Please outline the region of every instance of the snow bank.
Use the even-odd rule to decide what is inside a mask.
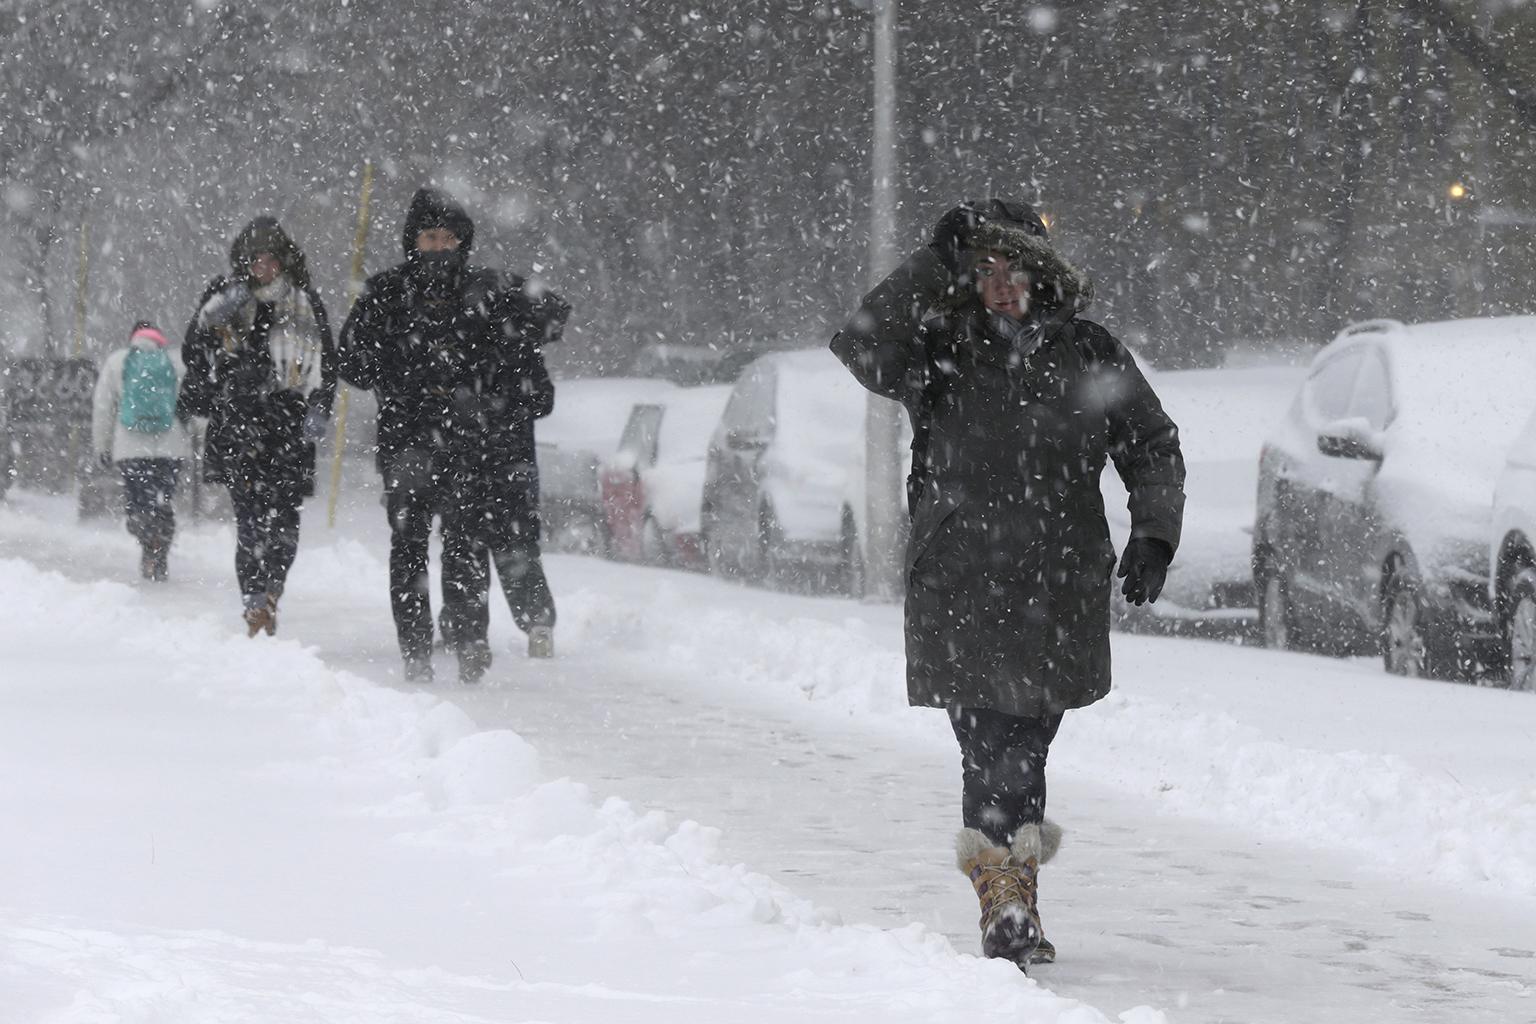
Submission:
[[[1148,798],[1148,806],[1220,820],[1272,839],[1361,852],[1370,864],[1392,873],[1516,894],[1536,895],[1536,768],[1525,753],[1536,730],[1536,702],[1527,695],[1385,676],[1376,663],[1350,663],[1208,643],[1115,635],[1116,689],[1104,702],[1069,714],[1052,755],[1053,770],[1071,772]],[[566,624],[588,642],[628,648],[635,657],[736,689],[736,698],[798,704],[810,715],[848,719],[950,746],[953,741],[942,715],[913,711],[906,706],[899,614],[893,609],[851,607],[845,602],[780,598],[799,611],[768,614],[762,604],[722,599],[723,587],[704,602],[686,582],[669,580],[638,595],[580,590],[561,605]]]
[[[0,691],[0,813],[10,824],[0,854],[8,895],[0,910],[0,940],[7,948],[0,1019],[18,1021],[501,1021],[510,1020],[749,1021],[818,1020],[967,1021],[998,1018],[1083,1024],[1106,1020],[1098,1011],[1043,991],[1008,965],[957,954],[943,938],[917,925],[894,931],[848,926],[745,867],[720,862],[715,831],[688,821],[677,827],[617,800],[597,801],[575,781],[543,778],[537,753],[511,730],[479,731],[464,713],[428,694],[391,691],[326,667],[314,653],[287,639],[249,641],[212,618],[163,619],[136,589],[115,583],[75,583],[16,561],[0,561],[0,645],[6,669]],[[1120,1015],[1129,1024],[1156,1024],[1163,1015],[1143,1007]]]

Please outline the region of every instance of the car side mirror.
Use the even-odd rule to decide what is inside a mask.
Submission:
[[[1374,433],[1364,419],[1348,419],[1329,424],[1319,434],[1317,441],[1318,452],[1329,457],[1381,462],[1383,451]]]

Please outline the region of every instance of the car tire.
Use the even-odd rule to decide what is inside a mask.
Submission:
[[[1401,562],[1395,562],[1389,568],[1382,600],[1381,649],[1384,668],[1388,673],[1415,678],[1445,678],[1454,666],[1446,656],[1426,634],[1423,625],[1424,612],[1421,584]]]
[[[702,532],[700,540],[708,573],[721,578],[735,578],[739,573],[739,567],[727,558],[722,546],[712,531],[707,529]]]
[[[601,557],[608,557],[608,543],[606,530],[599,517],[582,512],[574,512],[564,517],[548,531],[547,541],[552,549],[565,553]]]
[[[1258,599],[1258,609],[1261,641],[1266,648],[1278,650],[1296,650],[1301,648],[1300,635],[1296,627],[1295,616],[1289,597],[1290,589],[1288,575],[1278,570],[1272,570],[1264,574],[1260,581]]]
[[[1510,583],[1506,600],[1509,613],[1504,624],[1506,667],[1503,677],[1504,685],[1511,689],[1536,693],[1536,569],[1526,568],[1517,573]]]

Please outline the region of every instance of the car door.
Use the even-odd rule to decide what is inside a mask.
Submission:
[[[1293,568],[1291,600],[1320,609],[1334,603],[1336,596],[1335,561],[1324,540],[1327,494],[1339,484],[1338,459],[1322,455],[1316,443],[1324,428],[1345,418],[1365,349],[1354,344],[1319,362],[1305,382],[1297,408],[1299,449],[1288,454],[1282,480],[1281,519],[1279,528],[1282,546]]]
[[[633,560],[641,557],[646,500],[643,490],[643,471],[655,462],[660,428],[665,409],[661,404],[639,403],[632,408],[615,455],[608,458],[602,473],[602,491],[604,512],[613,551],[621,557]]]
[[[1383,521],[1375,502],[1375,482],[1381,468],[1380,458],[1324,456],[1328,463],[1327,485],[1319,497],[1320,548],[1329,567],[1329,600],[1358,619],[1362,627],[1373,629],[1377,619],[1381,563],[1387,543]],[[1392,388],[1387,355],[1379,345],[1365,347],[1344,419],[1364,421],[1372,436],[1379,436],[1394,418],[1396,397]]]

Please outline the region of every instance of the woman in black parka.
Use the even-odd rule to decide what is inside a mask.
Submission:
[[[251,221],[234,240],[230,253],[231,274],[211,280],[187,329],[181,353],[187,370],[179,395],[178,413],[184,420],[194,416],[208,418],[204,457],[204,479],[229,487],[237,528],[236,568],[248,634],[275,633],[277,606],[297,551],[301,503],[315,490],[316,444],[324,434],[336,390],[336,355],[325,308],[310,280],[303,254],[274,218],[262,216]]]
[[[1054,948],[1043,939],[1036,902],[1036,873],[1059,843],[1059,830],[1044,820],[1046,754],[1065,711],[1094,703],[1110,690],[1110,575],[1115,563],[1098,482],[1107,459],[1113,461],[1129,492],[1132,531],[1119,571],[1127,598],[1138,604],[1157,598],[1180,537],[1184,470],[1176,429],[1124,347],[1101,326],[1080,316],[1092,297],[1088,280],[1052,248],[1040,218],[1028,205],[990,200],[963,204],[941,219],[932,244],[916,253],[866,297],[858,313],[832,341],[832,349],[867,389],[903,402],[913,420],[912,527],[906,557],[905,631],[910,704],[947,709],[962,750],[964,827],[957,840],[957,859],[981,898],[984,952],[1024,963],[1053,960]]]

